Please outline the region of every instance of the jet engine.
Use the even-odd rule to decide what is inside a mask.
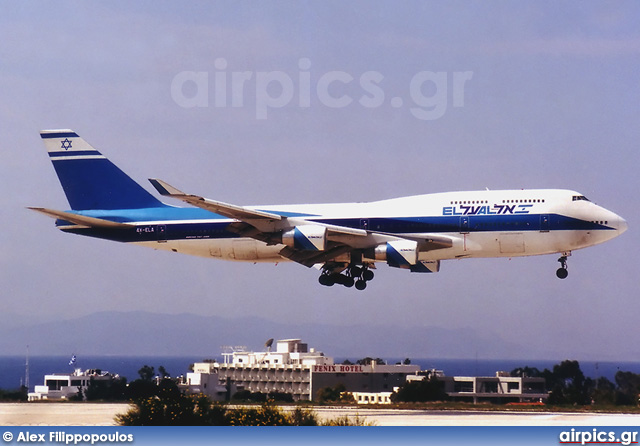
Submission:
[[[285,245],[296,249],[312,251],[322,251],[326,249],[327,237],[327,228],[319,225],[305,225],[301,226],[297,226],[282,233],[282,243]]]
[[[419,260],[419,248],[417,242],[409,240],[391,241],[375,247],[375,260],[382,261],[386,261],[389,266],[408,269],[412,272],[422,272],[427,273],[439,271],[440,261],[423,261]]]
[[[386,261],[390,266],[407,268],[418,263],[418,244],[416,241],[408,240],[399,240],[397,241],[393,241],[377,246],[375,250],[375,260],[382,261]]]

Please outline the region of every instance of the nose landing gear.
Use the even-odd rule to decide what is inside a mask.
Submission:
[[[570,254],[571,253],[566,253],[558,259],[558,262],[560,262],[561,266],[556,272],[556,276],[560,279],[564,279],[567,278],[568,274],[567,265],[567,258]]]

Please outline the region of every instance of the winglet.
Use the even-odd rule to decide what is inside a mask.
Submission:
[[[158,179],[149,179],[150,183],[154,186],[159,193],[164,196],[182,196],[186,195],[186,194],[163,181]]]

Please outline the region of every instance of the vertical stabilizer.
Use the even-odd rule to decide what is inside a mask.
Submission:
[[[103,210],[159,207],[166,206],[154,197],[72,130],[44,130],[40,133],[72,210],[104,209]]]

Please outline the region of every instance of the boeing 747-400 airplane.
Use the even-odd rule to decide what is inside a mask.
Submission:
[[[372,278],[376,262],[385,262],[390,266],[414,272],[438,272],[442,259],[510,257],[550,254],[560,254],[557,278],[567,278],[567,258],[572,251],[605,242],[623,233],[628,228],[625,220],[614,213],[589,201],[584,195],[574,191],[552,189],[451,192],[412,196],[365,203],[238,206],[185,193],[156,178],[149,180],[161,195],[181,200],[195,207],[181,208],[162,203],[134,181],[72,130],[44,130],[41,135],[72,210],[61,211],[44,208],[29,208],[56,218],[56,227],[66,232],[205,257],[252,262],[278,262],[289,260],[308,267],[317,266],[322,270],[319,281],[324,286],[338,284],[363,290]]]

